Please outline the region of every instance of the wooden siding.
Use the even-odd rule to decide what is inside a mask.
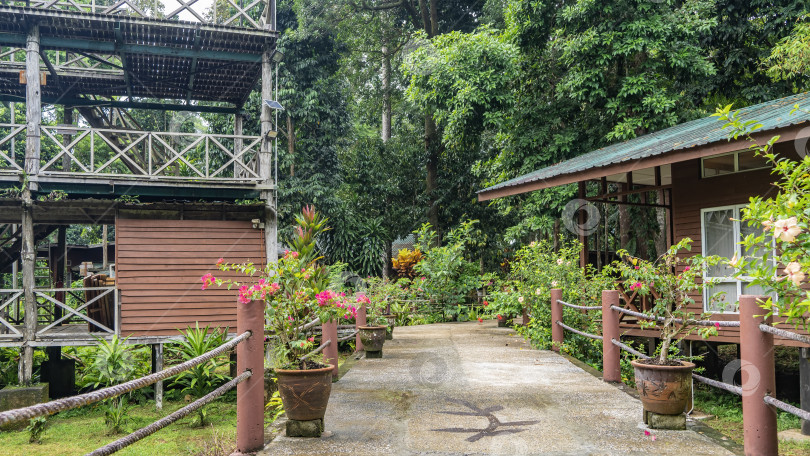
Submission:
[[[750,197],[758,195],[766,197],[774,195],[776,190],[771,184],[775,179],[770,169],[751,171],[706,178],[701,178],[700,159],[672,164],[672,207],[675,242],[687,237],[693,240],[692,253],[702,253],[701,209],[746,204]],[[739,343],[739,328],[720,328],[718,336],[710,340],[717,342]],[[656,337],[656,331],[642,330],[636,324],[622,323],[623,334],[650,337]],[[795,158],[795,154],[792,150],[793,143],[779,143],[775,151]],[[703,311],[703,296],[694,294],[695,305],[691,309],[698,314]],[[738,320],[738,314],[715,314],[711,319],[720,320]],[[796,341],[775,338],[775,343],[782,345],[804,346]],[[777,325],[786,329],[795,330],[792,325]],[[699,335],[693,335],[688,339],[703,340]]]
[[[219,277],[237,277],[234,273],[226,274],[217,270],[215,265],[220,256],[228,262],[250,261],[263,265],[265,261],[265,249],[262,231],[252,228],[252,224],[246,221],[194,220],[116,219],[116,277],[121,296],[121,332],[123,336],[154,336],[177,335],[179,330],[195,324],[235,328],[236,291],[213,287],[202,292],[200,277],[209,271]]]

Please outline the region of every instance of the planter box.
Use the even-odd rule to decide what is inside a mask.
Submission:
[[[27,386],[7,386],[0,390],[0,411],[5,411],[29,406],[48,401],[48,395],[49,391],[48,384],[43,383]],[[19,430],[24,428],[29,424],[27,420],[21,422],[13,423],[0,427],[0,430],[6,431],[11,430]]]

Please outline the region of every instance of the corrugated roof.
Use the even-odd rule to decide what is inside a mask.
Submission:
[[[710,116],[681,124],[623,142],[614,144],[545,168],[540,169],[482,190],[477,193],[483,193],[565,175],[573,174],[592,169],[632,161],[712,143],[728,140],[728,131],[722,128],[725,122],[715,117]],[[801,105],[810,100],[809,92],[749,106],[738,110],[740,120],[755,120],[762,124],[761,132],[798,124],[810,120],[810,114],[800,110],[791,115],[790,112],[797,103]]]

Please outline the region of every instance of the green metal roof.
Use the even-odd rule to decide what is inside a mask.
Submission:
[[[610,145],[565,161],[515,178],[495,185],[478,192],[479,194],[507,188],[621,163],[634,161],[671,152],[728,140],[728,131],[722,128],[725,122],[716,117],[710,116],[681,124],[623,142]],[[810,92],[808,92],[750,106],[738,110],[739,118],[744,121],[753,119],[762,124],[761,132],[802,123],[810,120],[810,114],[800,110],[791,115],[790,112],[796,104],[803,105],[810,101]]]

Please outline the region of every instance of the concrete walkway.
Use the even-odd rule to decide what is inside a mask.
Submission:
[[[321,439],[292,439],[281,435],[268,445],[262,455],[447,455],[466,454],[533,455],[725,455],[734,454],[707,437],[693,431],[654,431],[648,436],[641,421],[641,403],[615,386],[607,384],[553,352],[533,350],[510,329],[496,327],[493,321],[482,323],[439,324],[396,328],[393,341],[386,341],[383,359],[362,359],[333,387],[325,421],[326,433]]]

